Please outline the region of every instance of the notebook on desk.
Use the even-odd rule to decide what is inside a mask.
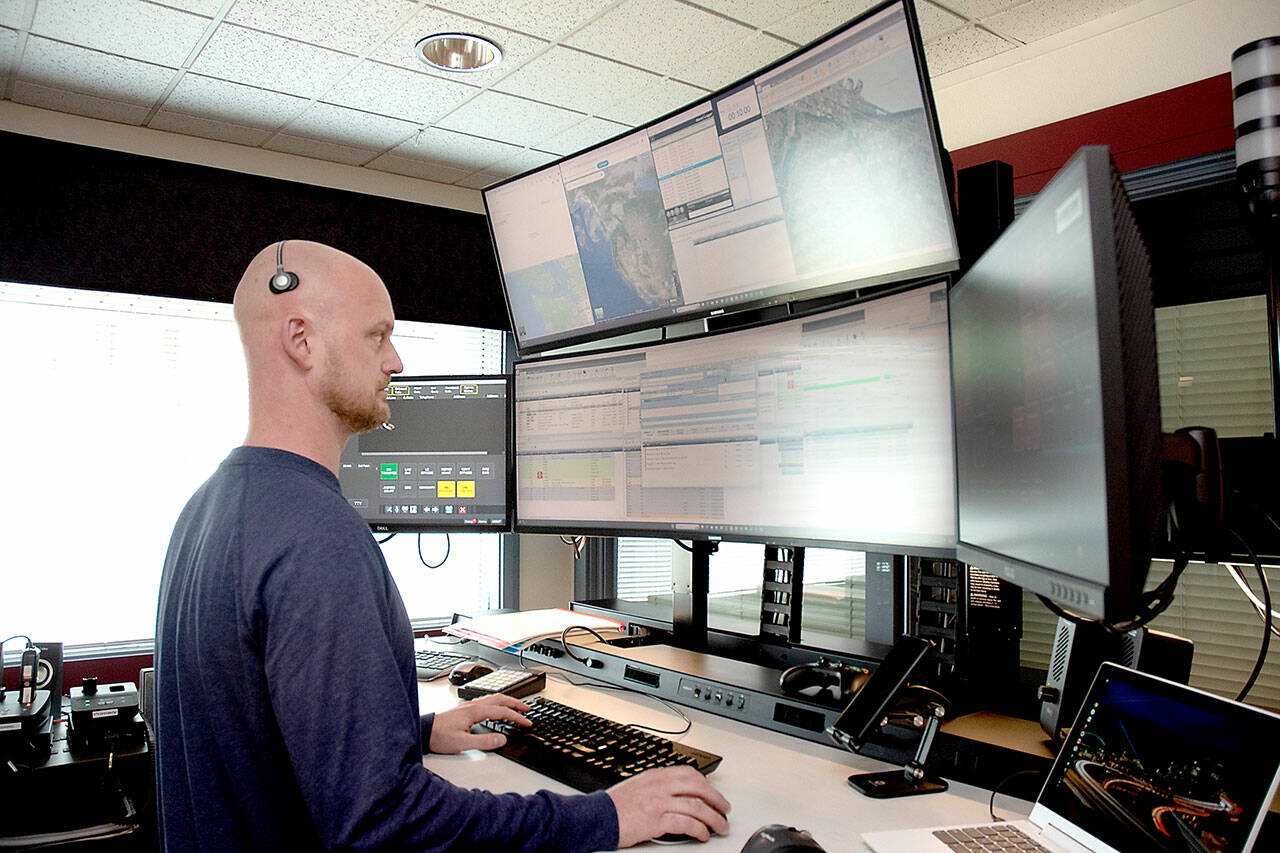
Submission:
[[[1027,820],[965,827],[944,827],[864,833],[863,840],[875,853],[888,853],[1021,848],[981,846],[990,827],[1019,829],[1046,850],[1107,852],[1212,850],[1234,853],[1251,850],[1280,780],[1280,715],[1108,663],[1102,666]]]

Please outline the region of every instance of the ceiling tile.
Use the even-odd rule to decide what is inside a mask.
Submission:
[[[277,134],[263,144],[263,148],[327,161],[359,166],[369,162],[377,155],[377,151],[308,138],[292,136],[287,134]]]
[[[427,6],[371,54],[371,58],[403,68],[455,80],[464,80],[471,85],[485,86],[512,72],[549,45],[546,41],[432,7]],[[423,62],[415,49],[416,43],[426,36],[443,32],[463,32],[488,38],[498,46],[503,55],[502,61],[494,68],[462,74],[437,70]]]
[[[737,42],[751,34],[751,29],[711,13],[670,0],[627,0],[565,40],[567,44],[662,74],[671,74],[708,54]],[[661,21],[661,26],[655,26],[654,21]]]
[[[926,45],[925,50],[929,76],[934,77],[1013,49],[1016,45],[980,28],[970,25],[964,29],[942,37]]]
[[[214,17],[225,3],[225,0],[149,0],[155,4],[180,9],[209,17]]]
[[[17,75],[20,79],[41,86],[78,92],[114,101],[150,105],[159,99],[177,72],[171,69],[69,45],[29,35]]]
[[[190,73],[186,73],[163,105],[164,109],[191,116],[199,116],[210,120],[275,130],[281,127],[300,112],[309,103],[304,99]]]
[[[501,160],[508,159],[523,150],[519,146],[435,128],[428,128],[402,143],[391,152],[398,156],[429,161],[461,170],[465,173],[481,169]]]
[[[633,126],[641,125],[686,105],[708,94],[706,90],[665,78],[655,86],[635,97],[596,111],[598,116]]]
[[[25,3],[7,2],[9,3],[0,3],[0,26],[5,27],[10,27],[14,29],[21,29],[23,24],[23,19],[25,11]]]
[[[758,28],[763,28],[804,8],[813,4],[813,0],[693,0],[694,4],[717,12],[730,18]]]
[[[323,95],[324,101],[406,120],[421,125],[429,124],[478,93],[480,89],[458,82],[367,60],[362,62],[336,86]]]
[[[442,183],[452,183],[467,176],[469,172],[418,159],[401,157],[393,153],[385,153],[366,164],[366,168]]]
[[[192,50],[198,46],[210,24],[208,19],[181,11],[135,0],[42,0],[37,6],[31,32],[38,35],[160,65],[176,68],[184,64]]]
[[[148,123],[149,127],[159,130],[234,143],[249,146],[258,146],[270,136],[273,131],[257,127],[249,127],[228,122],[212,120],[202,117],[191,116],[168,110],[162,110]]]
[[[489,90],[456,110],[438,123],[439,127],[523,146],[535,145],[543,139],[553,137],[580,119],[581,114]]]
[[[17,31],[4,28],[0,28],[0,77],[7,76],[14,66],[15,60],[15,52],[19,39],[19,35]]]
[[[767,26],[769,32],[801,44],[807,44],[830,31],[846,23],[877,4],[882,0],[822,0],[796,14]]]
[[[1056,34],[1120,10],[1133,4],[1139,0],[1074,0],[1067,2],[1060,0],[1033,0],[1004,12],[983,20],[994,32],[1028,43]]]
[[[467,188],[481,190],[509,176],[506,175],[497,175],[486,172],[478,172],[456,182],[459,186]]]
[[[19,80],[14,87],[12,99],[15,102],[60,112],[134,125],[141,125],[149,111],[149,107],[41,85]]]
[[[926,42],[961,28],[966,24],[966,19],[949,11],[925,2],[918,2],[916,6],[922,41]]]
[[[225,20],[270,33],[349,53],[362,54],[373,49],[417,7],[411,0],[238,0],[227,14]]]
[[[533,149],[526,149],[513,157],[488,167],[484,171],[491,174],[497,174],[504,178],[523,173],[552,162],[558,159],[556,155]]]
[[[621,124],[594,117],[584,120],[551,138],[540,143],[540,147],[561,155],[571,154],[618,135],[630,129],[628,125]]]
[[[612,103],[639,94],[660,80],[657,75],[564,47],[555,47],[494,85],[494,90],[518,95],[586,113],[591,112],[602,105]]]
[[[687,67],[681,69],[673,75],[680,80],[711,90],[717,90],[753,73],[791,52],[795,47],[790,43],[764,33],[757,33],[744,40],[712,54]]]
[[[417,132],[418,124],[324,103],[317,103],[312,105],[301,115],[284,128],[284,132],[292,135],[323,139],[347,145],[372,149],[380,151],[393,148]]]
[[[191,70],[204,75],[309,98],[316,97],[335,82],[350,66],[354,60],[349,55],[224,23],[218,27],[213,36],[192,65]]]
[[[1016,6],[1024,4],[1029,0],[942,0],[949,9],[968,18],[973,21],[978,21]]]
[[[527,0],[517,3],[510,0],[432,0],[431,5],[450,10],[466,16],[546,39],[557,39],[571,32],[613,4],[617,0]]]

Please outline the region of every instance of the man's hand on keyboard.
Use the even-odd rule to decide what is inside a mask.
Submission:
[[[531,707],[520,700],[504,694],[491,694],[464,703],[454,708],[436,714],[431,729],[429,751],[436,754],[455,754],[468,749],[493,750],[505,745],[506,736],[496,733],[471,734],[470,730],[472,725],[488,719],[509,721],[518,725],[529,725],[529,721],[522,715]]]
[[[607,789],[617,809],[619,825],[619,847],[628,847],[664,834],[683,834],[706,842],[712,833],[727,834],[730,803],[693,767],[670,767],[650,770]]]

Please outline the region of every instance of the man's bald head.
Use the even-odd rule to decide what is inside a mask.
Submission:
[[[299,240],[284,241],[281,258],[284,269],[297,275],[300,285],[285,293],[272,292],[269,283],[277,271],[277,251],[281,244],[273,244],[262,249],[249,264],[236,290],[233,301],[236,319],[243,337],[246,328],[261,322],[277,319],[290,311],[307,311],[319,319],[331,315],[334,305],[343,301],[343,295],[354,295],[351,290],[372,287],[385,289],[375,272],[361,261],[346,253],[321,243]]]
[[[389,338],[395,318],[385,285],[370,267],[347,253],[316,242],[291,240],[284,242],[280,265],[299,279],[296,287],[285,292],[274,292],[269,283],[277,271],[277,243],[264,248],[249,263],[234,295],[234,312],[244,348],[250,383],[250,443],[294,449],[290,443],[305,432],[326,436],[324,456],[334,447],[339,451],[347,436],[381,422],[387,415],[382,392],[390,375],[403,369]],[[318,455],[298,450],[316,459]]]

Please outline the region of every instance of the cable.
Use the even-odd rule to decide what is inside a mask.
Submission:
[[[3,650],[4,644],[16,639],[25,639],[27,644],[26,648],[33,648],[34,644],[28,635],[14,635],[0,641],[0,670],[3,670]],[[0,701],[6,696],[6,691],[2,679],[0,679]]]
[[[1252,590],[1243,576],[1242,568],[1238,565],[1229,563],[1223,563],[1229,574],[1241,591],[1250,601],[1260,619],[1267,621],[1267,617],[1263,602]],[[1273,635],[1280,637],[1280,625],[1277,625],[1275,620],[1280,619],[1280,615],[1275,610],[1271,610],[1271,624],[1270,629]]]
[[[682,541],[678,539],[671,540],[679,547],[684,550],[692,554],[694,550],[692,545],[687,545]]]
[[[1038,598],[1050,612],[1059,617],[1080,625],[1091,624],[1101,625],[1108,631],[1114,633],[1126,633],[1147,625],[1168,608],[1173,601],[1175,588],[1182,574],[1190,563],[1190,552],[1184,550],[1179,552],[1169,576],[1153,589],[1142,594],[1135,619],[1123,622],[1113,622],[1085,617],[1067,610],[1043,595],[1037,594]]]
[[[1035,770],[1021,770],[1013,773],[1006,777],[995,786],[992,791],[989,803],[989,812],[992,820],[998,822],[1002,822],[1006,819],[996,816],[994,809],[994,804],[997,793],[1006,783],[1019,776],[1032,774],[1039,775],[1044,774],[1045,771]]]
[[[685,726],[678,730],[667,730],[636,723],[623,723],[632,727],[660,734],[673,735],[683,735],[691,729],[692,721],[679,707],[662,698],[629,687],[609,684],[586,675],[592,681],[584,682],[574,681],[565,673],[558,670],[548,670],[548,674],[556,677],[572,686],[589,689],[601,689],[635,694],[661,703],[678,716],[685,722]]]
[[[444,556],[439,563],[434,565],[427,563],[422,553],[422,547],[421,543],[423,534],[419,533],[417,537],[417,549],[420,562],[429,569],[434,570],[443,566],[450,556],[451,548],[451,542],[449,533],[444,533],[446,544],[446,551]]]
[[[586,626],[577,625],[568,626],[561,631],[560,640],[566,654],[571,658],[589,668],[600,668],[602,664],[594,658],[578,656],[570,647],[567,641],[567,636],[570,631],[578,630],[590,633],[602,644],[606,643],[603,637],[595,630]]]
[[[1263,621],[1264,625],[1263,636],[1253,670],[1241,691],[1237,697],[1237,701],[1243,701],[1254,685],[1259,676],[1266,657],[1268,653],[1272,629],[1271,611],[1272,605],[1269,583],[1261,563],[1254,550],[1242,536],[1232,528],[1230,533],[1244,548],[1249,555],[1258,573],[1263,595]]]
[[[387,536],[383,539],[377,540],[377,544],[382,545],[394,538],[397,535],[394,531]]]
[[[586,537],[581,535],[571,536],[567,537],[563,535],[559,536],[561,542],[573,547],[574,555],[575,559],[581,556],[585,547],[585,543]]]

